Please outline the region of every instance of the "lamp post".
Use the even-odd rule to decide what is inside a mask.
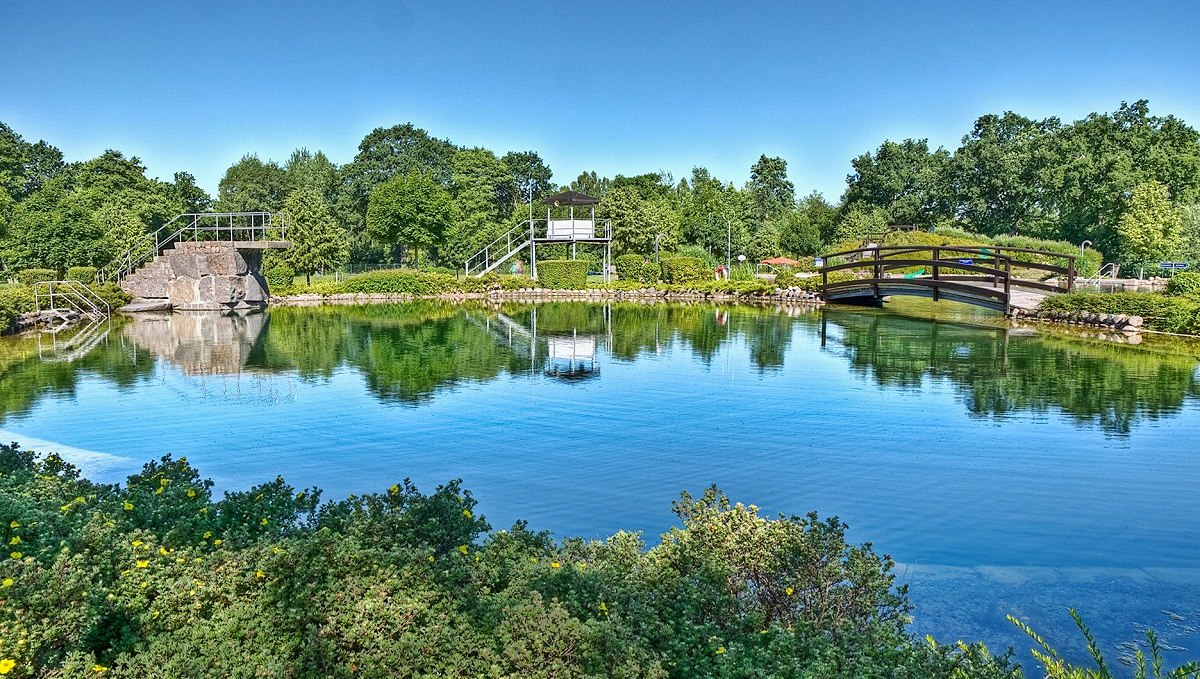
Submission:
[[[726,270],[728,271],[731,265],[731,222],[728,217],[723,215],[727,224],[727,255]]]

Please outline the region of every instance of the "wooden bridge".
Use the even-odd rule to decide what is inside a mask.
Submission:
[[[825,300],[853,304],[881,305],[887,296],[904,295],[962,302],[1009,313],[1015,308],[1033,308],[1046,296],[1072,290],[1076,271],[1075,256],[1050,251],[994,246],[870,245],[856,249],[824,255],[824,265],[817,270],[822,277],[820,291]],[[853,277],[829,276],[833,272],[847,272]]]

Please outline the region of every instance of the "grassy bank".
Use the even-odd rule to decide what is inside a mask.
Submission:
[[[0,285],[0,335],[12,331],[17,320],[21,315],[35,310],[35,300],[32,286],[20,284]],[[114,284],[92,284],[87,287],[101,298],[108,302],[113,310],[127,303],[131,298]]]
[[[1043,312],[1084,312],[1106,314],[1117,314],[1142,317],[1147,329],[1163,332],[1194,335],[1200,335],[1200,274],[1190,273],[1179,273],[1170,280],[1165,292],[1122,292],[1116,293],[1078,292],[1046,298],[1037,309]]]
[[[210,676],[767,677],[1022,677],[1008,657],[992,658],[981,645],[942,645],[913,638],[906,629],[910,607],[904,588],[895,587],[891,560],[866,545],[847,544],[843,523],[815,516],[769,519],[711,489],[698,497],[683,494],[674,509],[680,523],[649,549],[636,534],[620,533],[602,542],[557,540],[519,524],[493,532],[469,492],[453,482],[424,495],[405,481],[374,494],[321,503],[319,490],[291,488],[281,479],[216,499],[208,482],[183,460],[161,459],[117,487],[91,483],[54,455],[41,460],[13,446],[0,446],[0,525],[9,556],[0,562],[0,670],[12,676],[206,677]]]

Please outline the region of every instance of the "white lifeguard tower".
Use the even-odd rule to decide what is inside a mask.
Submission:
[[[571,259],[576,259],[579,246],[598,246],[602,248],[602,274],[604,282],[608,282],[612,258],[611,254],[612,234],[611,220],[595,218],[595,206],[600,200],[578,192],[569,190],[545,198],[546,219],[528,219],[495,240],[465,262],[464,269],[468,276],[480,277],[495,269],[509,259],[528,248],[531,278],[537,279],[537,245],[571,245]],[[575,207],[588,207],[587,216],[576,216]]]

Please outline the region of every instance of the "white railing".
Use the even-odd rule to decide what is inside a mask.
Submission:
[[[63,280],[61,281],[42,281],[35,283],[33,287],[35,306],[37,311],[48,310],[55,311],[68,308],[93,320],[109,317],[112,311],[109,303],[81,282],[76,280]],[[43,310],[43,301],[48,305]],[[65,303],[65,307],[59,305]]]
[[[287,219],[284,213],[254,212],[223,212],[218,213],[191,213],[179,215],[151,233],[146,234],[114,260],[98,270],[97,281],[102,282],[118,281],[137,270],[147,261],[160,254],[167,246],[180,241],[205,241],[255,242],[277,238],[281,240],[286,239]]]
[[[464,270],[467,276],[482,277],[530,245],[531,239],[543,244],[564,243],[592,243],[612,240],[611,219],[578,219],[539,219],[525,220],[488,244],[464,263]]]

